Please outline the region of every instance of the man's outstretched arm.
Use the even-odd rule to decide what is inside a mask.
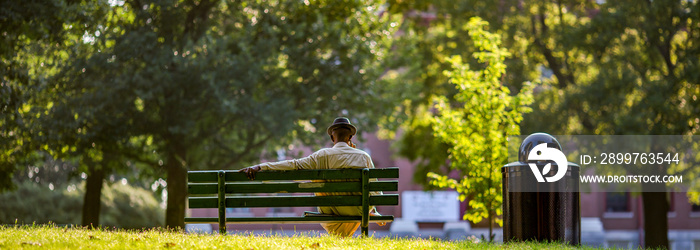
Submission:
[[[250,167],[243,168],[238,172],[244,172],[250,180],[254,180],[257,172],[264,170],[287,170],[310,169],[316,169],[317,167],[315,154],[298,159],[288,160],[276,162],[271,162],[263,163]]]

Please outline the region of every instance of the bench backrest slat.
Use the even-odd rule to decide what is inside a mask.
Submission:
[[[307,182],[299,183],[295,182],[275,183],[229,183],[225,184],[225,193],[230,194],[253,193],[305,193],[328,192],[358,192],[361,188],[361,182]],[[208,183],[188,184],[188,193],[192,195],[199,195],[216,194],[218,191],[218,184]],[[369,183],[370,191],[398,191],[398,181],[378,181]]]
[[[255,181],[278,180],[318,180],[341,179],[360,179],[362,169],[333,169],[331,170],[307,170],[285,171],[262,171],[257,173]],[[216,183],[218,171],[188,171],[188,182],[193,183]],[[398,178],[399,174],[398,168],[385,168],[381,169],[370,169],[370,178]],[[233,170],[227,170],[225,173],[226,182],[242,182],[249,181],[244,173]]]
[[[226,197],[226,207],[298,207],[321,206],[362,206],[362,195],[354,196],[291,196],[247,197]],[[369,196],[369,206],[394,205],[398,205],[399,198],[398,194],[387,194],[383,195]],[[189,200],[189,208],[216,208],[218,199],[215,197],[191,197]]]

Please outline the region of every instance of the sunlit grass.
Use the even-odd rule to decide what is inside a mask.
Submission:
[[[174,231],[158,229],[140,231],[136,230],[106,230],[102,229],[90,230],[82,228],[65,228],[43,225],[45,226],[0,226],[0,249],[34,248],[39,249],[187,249],[504,249],[560,249],[564,248],[575,249],[566,245],[550,243],[517,243],[504,245],[500,244],[477,243],[470,241],[447,241],[436,239],[422,239],[418,238],[402,239],[378,238],[341,238],[327,235],[319,236],[264,236],[246,235],[188,234]]]

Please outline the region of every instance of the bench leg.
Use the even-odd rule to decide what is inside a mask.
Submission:
[[[369,216],[369,169],[366,168],[362,170],[362,214],[361,229],[363,238],[368,236]]]
[[[225,235],[227,231],[226,225],[225,198],[225,171],[222,170],[218,172],[218,204],[219,226],[219,232],[221,235]]]

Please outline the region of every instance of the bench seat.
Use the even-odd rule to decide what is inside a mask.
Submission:
[[[361,222],[363,216],[306,216],[302,217],[226,217],[226,223],[229,224],[305,224],[325,222]],[[185,219],[185,223],[219,223],[218,217],[189,217]],[[383,215],[381,216],[369,216],[369,222],[391,222],[395,219],[393,215]]]

